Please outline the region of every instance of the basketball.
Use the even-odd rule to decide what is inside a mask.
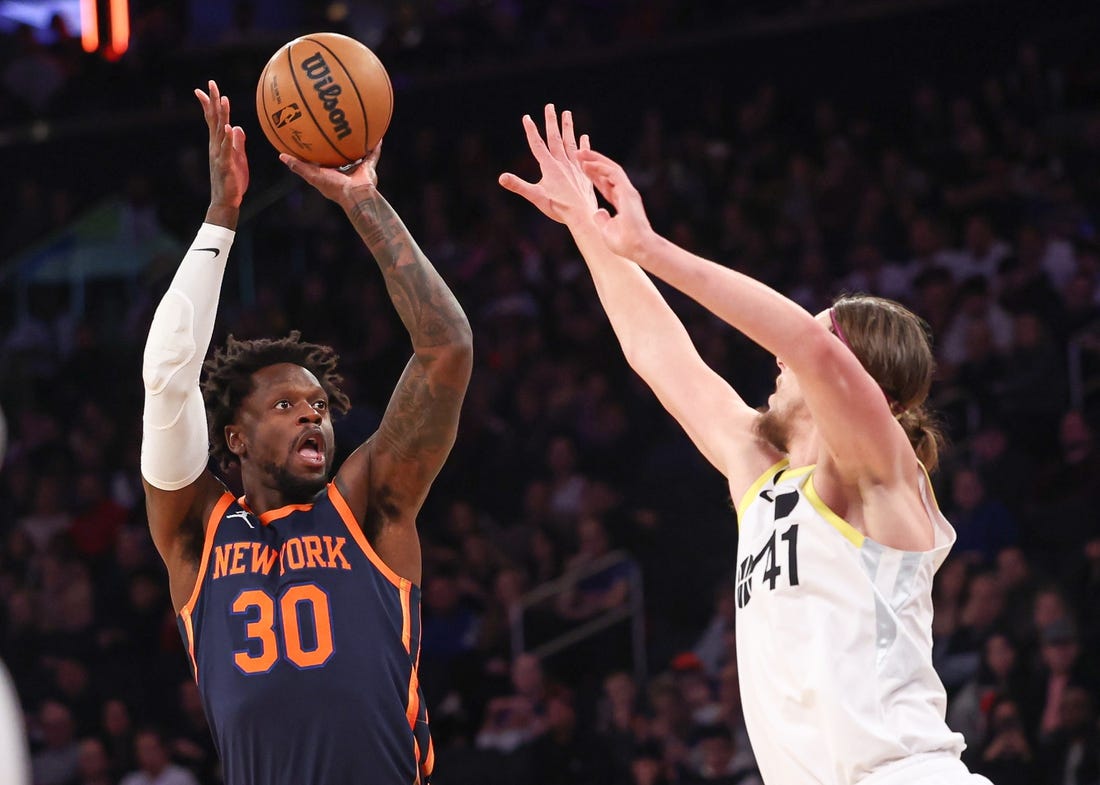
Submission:
[[[376,55],[365,45],[345,35],[334,33],[316,33],[293,39],[275,52],[262,71],[257,87],[256,104],[260,125],[271,144],[279,151],[322,166],[335,167],[352,163],[366,156],[379,142],[388,128],[393,111],[393,90],[387,71]]]

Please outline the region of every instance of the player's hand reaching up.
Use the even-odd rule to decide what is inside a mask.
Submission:
[[[597,212],[595,219],[609,248],[620,256],[638,261],[653,233],[640,194],[630,181],[623,168],[611,159],[590,149],[582,149],[577,152],[577,159],[584,173],[616,211],[614,216],[602,208]]]
[[[562,115],[560,129],[555,108],[551,103],[545,106],[545,121],[546,141],[541,137],[537,126],[528,114],[522,118],[530,148],[540,168],[542,176],[538,183],[530,183],[511,173],[503,173],[498,180],[500,186],[525,198],[551,219],[567,224],[577,220],[590,220],[597,210],[596,196],[591,183],[582,171],[577,160],[577,152],[589,147],[587,135],[581,135],[579,147],[576,140],[571,112],[565,111]]]
[[[289,169],[315,188],[325,197],[347,208],[359,200],[355,193],[364,189],[375,189],[378,183],[377,170],[382,145],[380,141],[366,158],[346,171],[337,168],[323,167],[303,161],[285,153],[280,154],[279,158]]]
[[[216,83],[212,79],[208,83],[209,94],[197,88],[195,94],[203,108],[209,134],[208,150],[211,184],[211,200],[207,220],[235,228],[236,216],[249,183],[249,171],[245,148],[245,133],[241,127],[230,125],[230,107],[229,98],[221,94]]]

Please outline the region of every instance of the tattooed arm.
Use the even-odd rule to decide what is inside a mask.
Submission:
[[[346,460],[335,481],[380,557],[401,576],[420,582],[420,556],[415,527],[417,513],[454,443],[461,405],[472,369],[472,342],[470,324],[452,292],[420,249],[395,211],[377,189],[376,165],[380,147],[348,176],[336,170],[316,167],[286,156],[280,156],[289,168],[342,207],[377,262],[391,298],[411,338],[414,353],[395,388],[378,431]]]

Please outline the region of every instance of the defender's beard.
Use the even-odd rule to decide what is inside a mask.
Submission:
[[[754,424],[754,429],[758,437],[764,440],[780,452],[787,453],[791,434],[791,418],[784,413],[771,409],[767,409],[757,418]]]

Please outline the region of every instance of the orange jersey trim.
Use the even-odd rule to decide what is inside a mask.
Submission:
[[[401,584],[399,587],[402,612],[402,642],[407,653],[411,654],[411,583],[405,579],[401,579]]]
[[[430,776],[434,769],[435,756],[434,749],[434,740],[429,736],[429,740],[427,756],[423,766],[424,774]]]
[[[309,511],[314,507],[313,503],[307,503],[305,504],[292,504],[270,510],[262,514],[256,516],[259,521],[262,525],[268,525],[274,521],[285,517],[294,512],[303,511]],[[236,500],[245,510],[255,515],[249,506],[245,497],[242,496]]]
[[[195,655],[195,639],[191,615],[190,611],[184,610],[180,614],[184,624],[185,631],[187,638],[187,653],[192,666],[193,677],[196,683],[198,683],[198,674],[197,661]]]
[[[202,588],[215,536],[223,516],[234,499],[233,495],[229,491],[225,491],[215,504],[207,522],[202,552],[194,586],[189,599],[181,609],[179,615],[183,622],[187,640],[187,652],[192,665],[193,674],[197,684],[199,678],[195,651],[195,638],[192,619],[192,613]]]
[[[407,701],[407,712],[406,714],[410,729],[415,730],[420,707],[418,693],[419,682],[415,669],[410,673]],[[418,749],[416,756],[417,761],[419,762],[420,757]]]
[[[224,491],[212,510],[207,523],[203,547],[195,585],[190,597],[181,610],[180,615],[186,613],[189,618],[199,596],[208,564],[216,532],[227,509],[234,500],[233,495],[228,491]]]
[[[391,583],[401,591],[408,591],[404,587],[412,585],[410,581],[399,576],[379,557],[367,540],[358,521],[354,517],[345,499],[333,483],[328,483],[328,494],[329,498],[350,532],[353,538],[370,561]],[[408,610],[405,598],[403,596],[403,614],[406,620],[408,616]]]

